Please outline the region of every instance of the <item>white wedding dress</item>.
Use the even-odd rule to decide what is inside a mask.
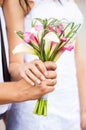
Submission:
[[[78,89],[76,75],[75,63],[74,56],[74,50],[73,50],[70,52],[66,51],[60,58],[57,63],[56,63],[58,67],[57,72],[58,77],[57,80],[58,80],[55,91],[49,94],[48,99],[48,112],[46,117],[42,116],[35,115],[33,114],[33,110],[35,105],[35,101],[28,101],[26,102],[13,104],[13,105],[10,111],[9,110],[7,121],[8,119],[7,126],[7,130],[81,130],[80,127],[80,113],[79,104]],[[83,17],[79,9],[73,0],[70,0],[69,2],[66,0],[61,0],[62,4],[62,5],[56,0],[57,1],[49,0],[35,0],[35,4],[33,8],[29,14],[25,17],[25,31],[29,31],[31,27],[31,19],[40,17],[41,18],[49,18],[54,17],[59,19],[66,18],[67,20],[75,22],[76,24],[81,23],[81,25],[83,21]],[[35,57],[28,55],[26,55],[25,58],[26,61],[29,61],[34,59]]]

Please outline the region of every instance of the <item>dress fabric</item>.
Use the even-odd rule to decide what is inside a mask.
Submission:
[[[29,101],[21,103],[17,103],[13,104],[9,112],[8,111],[7,122],[7,130],[81,130],[80,125],[80,115],[79,102],[78,91],[76,75],[76,71],[74,57],[74,50],[70,51],[72,52],[65,51],[56,64],[57,64],[58,68],[57,70],[58,78],[58,82],[55,88],[55,91],[49,94],[48,97],[48,112],[46,117],[33,114],[33,111],[36,101]],[[35,4],[33,8],[30,12],[25,18],[25,31],[29,31],[31,27],[30,24],[32,19],[35,18],[49,18],[54,17],[60,19],[65,18],[70,21],[72,21],[78,24],[83,22],[83,17],[79,9],[73,0],[70,0],[69,2],[66,0],[61,0],[62,2],[62,6],[59,2],[51,0],[35,0]],[[25,61],[30,61],[36,58],[35,56],[32,56],[28,54],[26,55],[25,56]]]
[[[8,47],[6,34],[6,30],[4,18],[2,9],[0,6],[0,18],[2,27],[3,39],[5,44],[3,45],[5,45],[5,49],[7,61],[7,63],[9,59],[8,58]],[[1,40],[1,34],[0,37],[0,82],[3,82],[3,77],[2,66],[2,62],[1,49],[1,43],[2,45]],[[10,105],[8,104],[4,105],[0,105],[0,114],[2,114],[7,111]]]

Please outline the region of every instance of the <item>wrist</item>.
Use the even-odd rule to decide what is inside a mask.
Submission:
[[[32,94],[31,90],[32,86],[31,86],[23,79],[20,80],[15,83],[17,85],[13,88],[15,88],[14,93],[14,102],[19,102],[26,101],[31,99],[31,92]]]
[[[20,66],[22,66],[18,63],[11,63],[9,67],[9,71],[11,76],[11,78],[13,81],[17,81],[21,79],[20,72]]]

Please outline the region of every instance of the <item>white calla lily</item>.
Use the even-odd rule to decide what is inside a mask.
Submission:
[[[59,43],[60,41],[59,37],[53,32],[50,32],[46,34],[44,38],[44,39],[46,42],[49,41],[53,41]]]
[[[39,41],[40,44],[41,40],[44,30],[42,30],[37,33],[37,37]]]
[[[12,53],[13,51],[13,54],[19,53],[23,53],[21,52],[26,53],[35,54],[34,50],[30,45],[23,43],[22,43],[18,45],[13,49]]]
[[[49,54],[51,47],[51,42],[49,41],[47,41],[47,44],[45,41],[45,48],[44,46],[45,54],[48,55]]]

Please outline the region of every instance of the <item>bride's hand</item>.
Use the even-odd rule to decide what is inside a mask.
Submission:
[[[51,70],[49,70],[48,73],[47,78],[39,84],[36,84],[33,86],[28,83],[23,79],[18,82],[17,85],[14,85],[18,88],[16,89],[15,87],[13,88],[17,90],[16,94],[17,92],[17,95],[15,94],[17,97],[16,98],[17,102],[29,100],[32,100],[37,99],[44,95],[53,91],[54,91],[55,86],[57,82],[56,78],[57,76],[55,71]],[[19,82],[19,86],[18,84]]]
[[[38,84],[42,83],[40,82],[46,79],[44,78],[51,78],[50,73],[49,75],[48,70],[52,70],[52,73],[51,73],[53,76],[53,72],[56,70],[56,66],[55,63],[51,62],[52,61],[43,62],[40,60],[36,60],[29,62],[25,63],[22,65],[21,66],[19,69],[20,76],[26,80],[26,81],[32,85]]]
[[[26,81],[32,85],[39,84],[40,84],[42,80],[45,80],[45,76],[47,76],[47,70],[44,63],[40,60],[33,60],[33,61],[25,63],[19,67],[19,72],[21,77],[25,79]]]

